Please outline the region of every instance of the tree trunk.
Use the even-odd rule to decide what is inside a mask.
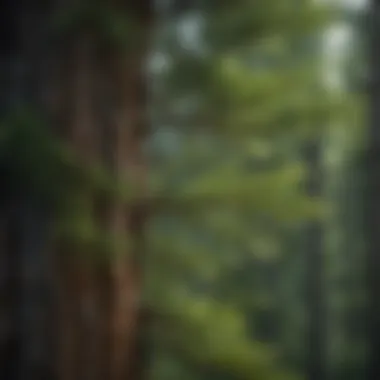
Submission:
[[[311,221],[307,227],[305,236],[306,242],[305,252],[306,256],[306,287],[307,327],[306,340],[307,338],[306,355],[306,375],[308,380],[322,380],[326,379],[326,360],[325,356],[326,350],[326,307],[324,294],[325,276],[322,242],[322,227],[320,221]],[[306,158],[309,168],[308,192],[311,197],[320,197],[322,193],[321,190],[321,162],[320,141],[312,141],[306,151]]]
[[[7,310],[6,325],[9,330],[4,348],[6,354],[1,376],[8,379],[44,379],[49,373],[49,353],[47,342],[46,324],[49,319],[49,261],[45,255],[49,238],[48,227],[50,218],[47,209],[48,205],[43,202],[31,188],[26,187],[21,183],[11,183],[12,162],[2,162],[3,169],[7,175],[3,177],[6,198],[1,200],[7,206],[2,208],[2,219],[4,223],[4,249],[2,253],[7,272]],[[3,1],[1,11],[2,25],[5,41],[2,46],[2,64],[6,66],[5,72],[8,76],[4,82],[5,95],[2,106],[2,116],[17,111],[17,107],[26,105],[34,107],[37,112],[42,110],[42,102],[44,87],[43,63],[46,57],[47,9],[42,5],[31,7],[21,1]]]
[[[367,206],[365,212],[365,217],[368,243],[367,252],[369,304],[369,321],[368,325],[369,349],[369,359],[368,380],[376,380],[380,378],[380,277],[380,198],[380,113],[380,45],[379,41],[380,25],[380,4],[378,0],[372,0],[372,6],[370,10],[370,78],[371,82],[370,95],[370,109],[368,151],[366,166],[367,182],[367,190],[365,196]]]
[[[144,367],[140,362],[142,357],[139,344],[143,262],[142,231],[145,219],[140,206],[141,201],[126,202],[120,199],[105,199],[85,190],[83,200],[97,225],[115,238],[114,248],[109,254],[108,264],[99,269],[91,256],[93,251],[75,253],[78,248],[64,248],[59,256],[60,286],[61,344],[59,356],[60,379],[65,380],[100,379],[119,380],[123,379],[138,380],[143,378]],[[143,27],[139,47],[127,52],[108,46],[101,45],[92,30],[84,31],[75,37],[76,47],[65,53],[62,65],[73,68],[63,74],[57,89],[58,103],[61,114],[61,134],[80,156],[82,163],[94,165],[101,161],[118,180],[132,182],[142,198],[145,190],[146,165],[143,159],[142,148],[147,112],[147,85],[144,71],[148,57],[149,37],[151,29],[152,3],[147,0],[136,3],[114,2],[114,9],[120,14],[132,16]],[[131,241],[127,248],[117,242],[127,237]],[[68,110],[72,119],[66,118]],[[71,64],[67,65],[67,58],[71,59]]]

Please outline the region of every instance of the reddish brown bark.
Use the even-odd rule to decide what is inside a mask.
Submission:
[[[84,252],[85,248],[70,244],[61,245],[58,263],[60,298],[60,310],[59,375],[60,380],[104,379],[115,380],[141,380],[144,368],[139,350],[139,337],[143,270],[141,266],[142,247],[141,240],[145,218],[141,217],[138,205],[141,201],[127,203],[120,199],[103,199],[89,190],[84,190],[83,196],[96,223],[115,238],[114,250],[110,251],[108,264],[98,267],[91,250]],[[147,169],[142,152],[141,130],[145,129],[146,111],[146,82],[144,70],[151,27],[151,0],[126,3],[114,1],[115,9],[126,14],[130,14],[142,23],[142,46],[127,53],[116,48],[109,48],[106,57],[100,55],[97,40],[90,35],[82,36],[68,58],[73,61],[72,71],[66,70],[57,89],[57,106],[63,114],[60,120],[66,120],[60,132],[78,155],[82,164],[94,164],[102,160],[119,181],[131,181],[142,198],[146,189],[145,178]],[[113,104],[105,118],[96,107],[96,100],[99,84],[103,85],[103,100],[112,99]],[[127,248],[117,242],[127,237],[131,241]]]
[[[93,360],[93,350],[99,344],[96,340],[98,326],[94,325],[96,313],[96,293],[93,263],[91,259],[91,252],[84,252],[85,247],[72,243],[60,248],[58,273],[61,279],[59,286],[60,307],[59,316],[61,321],[59,328],[61,335],[59,345],[59,371],[60,378],[65,380],[84,379],[95,379],[95,375],[91,373],[95,366]],[[72,52],[73,65],[72,70],[67,72],[68,76],[62,79],[63,84],[61,88],[62,94],[61,100],[64,110],[70,112],[71,116],[67,125],[63,127],[64,136],[77,155],[82,165],[94,164],[98,157],[98,143],[94,109],[93,105],[94,61],[93,50],[95,42],[89,34],[78,40]],[[93,196],[89,190],[82,189],[81,200],[81,205],[85,207],[90,214],[93,210]]]
[[[143,378],[139,372],[143,366],[137,363],[141,358],[137,354],[139,343],[139,322],[141,310],[142,276],[141,259],[142,249],[138,242],[142,234],[143,220],[139,216],[140,211],[135,203],[125,205],[116,198],[110,208],[109,219],[109,228],[118,236],[127,236],[131,243],[129,252],[120,252],[116,248],[115,257],[111,264],[111,270],[113,302],[109,323],[110,361],[110,372],[108,378],[114,380]],[[142,96],[146,91],[146,86],[144,72],[146,57],[146,45],[139,51],[134,51],[132,55],[115,54],[110,57],[109,66],[110,79],[114,86],[115,94],[118,101],[111,125],[114,129],[115,143],[113,168],[118,178],[132,184],[139,195],[143,197],[146,186],[145,182],[146,168],[141,149],[141,129],[145,128],[146,110],[146,99]]]

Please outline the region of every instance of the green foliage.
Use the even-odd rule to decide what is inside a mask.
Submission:
[[[313,36],[328,20],[325,10],[306,0],[296,3],[292,1],[270,1],[206,2],[201,2],[200,11],[205,28],[202,48],[193,54],[178,46],[176,51],[170,51],[170,68],[161,76],[167,93],[164,101],[160,97],[157,115],[174,127],[179,151],[152,163],[153,179],[162,205],[159,216],[151,221],[147,297],[147,303],[174,316],[168,330],[159,325],[162,335],[156,336],[158,357],[164,352],[166,366],[156,378],[163,379],[173,369],[177,375],[197,379],[283,379],[300,374],[305,347],[302,343],[305,322],[301,305],[304,296],[300,287],[302,264],[300,246],[288,244],[289,236],[299,235],[299,226],[306,221],[328,216],[329,207],[319,199],[311,199],[305,194],[307,169],[300,161],[302,145],[326,132],[325,126],[333,122],[345,122],[353,116],[347,109],[347,100],[321,86],[321,58],[315,54],[319,41]],[[170,340],[171,352],[163,343],[166,339]],[[304,39],[313,45],[306,50]]]
[[[306,62],[290,67],[259,69],[254,70],[237,59],[227,59],[221,61],[220,66],[215,75],[216,115],[219,128],[231,135],[279,136],[281,134],[298,133],[309,134],[321,129],[321,125],[342,113],[346,110],[346,100],[341,99],[316,85],[319,69],[319,62],[310,65]],[[222,113],[217,111],[223,109]]]
[[[295,378],[276,370],[275,361],[276,355],[271,349],[257,342],[251,342],[247,339],[243,319],[234,309],[219,303],[212,299],[198,298],[182,294],[173,313],[176,317],[175,324],[171,324],[170,329],[163,330],[161,326],[158,330],[160,344],[168,345],[174,347],[186,356],[191,357],[200,367],[216,367],[221,373],[228,374],[234,378],[245,379],[284,379],[291,379]]]
[[[282,35],[288,38],[303,36],[320,29],[329,19],[331,12],[325,6],[317,5],[307,0],[296,1],[288,0],[264,1],[240,0],[236,2],[204,2],[204,7],[209,13],[206,31],[206,38],[214,51],[222,51],[239,48],[248,44],[252,44],[263,38],[275,35]]]

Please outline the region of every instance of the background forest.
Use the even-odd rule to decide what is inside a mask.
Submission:
[[[364,188],[363,155],[365,148],[367,56],[365,30],[367,11],[365,2],[294,0],[177,1],[99,2],[52,2],[48,5],[3,5],[3,33],[18,37],[2,46],[2,126],[0,138],[1,212],[1,379],[122,380],[380,380],[367,376],[369,341],[367,332],[366,241],[362,217]]]

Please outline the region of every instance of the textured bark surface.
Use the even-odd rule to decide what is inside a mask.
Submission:
[[[115,246],[109,257],[108,263],[100,267],[91,258],[92,252],[62,251],[59,260],[61,312],[61,323],[59,329],[62,341],[59,357],[60,365],[59,375],[62,380],[101,379],[117,380],[126,379],[142,379],[144,368],[140,361],[139,340],[142,282],[142,272],[140,256],[144,254],[140,243],[144,221],[141,217],[138,205],[134,203],[126,203],[119,199],[104,199],[89,192],[83,195],[95,222],[106,232],[115,237]],[[80,156],[84,164],[102,162],[117,179],[130,181],[143,197],[145,185],[146,165],[143,160],[141,128],[145,129],[147,84],[144,71],[146,64],[151,19],[145,11],[152,11],[150,1],[141,1],[133,5],[126,5],[115,1],[115,9],[142,21],[145,34],[140,40],[146,45],[127,52],[99,46],[95,37],[87,33],[75,38],[76,46],[66,57],[70,62],[58,88],[58,103],[62,113],[61,135],[65,137]],[[129,239],[128,249],[117,242],[122,239]]]

